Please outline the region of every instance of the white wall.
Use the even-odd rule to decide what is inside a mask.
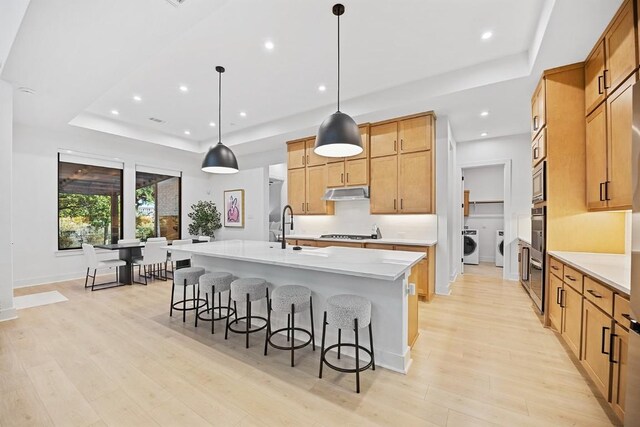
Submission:
[[[0,276],[0,321],[17,317],[13,302],[12,219],[13,202],[12,197],[12,143],[13,139],[12,132],[13,107],[12,86],[0,79],[0,197],[4,205],[0,211],[0,272],[2,272]]]
[[[269,173],[269,167],[261,167],[253,169],[242,170],[236,174],[228,175],[211,175],[210,180],[210,191],[211,197],[224,217],[224,190],[245,189],[245,228],[223,227],[216,232],[216,239],[221,240],[237,239],[250,240],[268,240],[268,222],[269,202],[268,197],[269,191],[268,187]]]
[[[532,193],[531,188],[531,168],[530,137],[529,133],[498,138],[458,143],[457,159],[459,167],[472,166],[484,162],[508,162],[510,166],[510,173],[506,171],[505,176],[511,188],[510,194],[505,194],[505,199],[510,198],[510,204],[505,204],[505,223],[509,223],[505,228],[505,269],[506,277],[512,280],[517,280],[518,276],[517,259],[517,248],[518,218],[530,214]],[[509,264],[506,263],[506,256],[509,251]]]
[[[453,154],[452,146],[453,144],[450,126],[446,117],[439,117],[436,128],[436,209],[438,228],[437,232],[438,242],[436,249],[436,293],[446,295],[450,292],[449,287],[451,276],[451,246],[453,242],[451,230],[455,225],[455,218],[451,209],[453,203],[451,190],[452,182],[450,160]]]
[[[479,243],[479,256],[481,262],[495,262],[496,234],[497,230],[504,230],[504,205],[500,203],[492,204],[476,204],[470,203],[470,215],[465,218],[465,227],[478,230]],[[470,190],[470,201],[498,201],[504,199],[504,165],[494,165],[485,167],[467,168],[463,170],[465,190]]]
[[[210,175],[200,171],[201,155],[74,127],[69,127],[62,131],[37,128],[19,124],[14,124],[13,166],[14,195],[13,228],[15,238],[14,253],[14,286],[23,286],[84,276],[83,260],[80,251],[57,251],[57,154],[59,149],[67,149],[89,154],[121,159],[124,163],[124,237],[135,237],[135,163],[166,169],[182,171],[182,236],[188,236],[188,214],[191,205],[199,200],[209,200],[207,193],[210,182]]]

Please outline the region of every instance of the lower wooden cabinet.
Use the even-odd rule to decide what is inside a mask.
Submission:
[[[548,297],[548,321],[551,328],[558,332],[562,332],[562,312],[561,297],[564,285],[561,279],[552,274],[549,276]]]
[[[582,364],[599,390],[605,398],[609,399],[610,377],[610,363],[609,358],[612,324],[612,319],[605,314],[598,308],[588,300],[585,300],[583,314],[583,332],[582,353],[583,357]]]
[[[562,334],[566,342],[578,359],[581,357],[581,344],[582,322],[583,301],[582,294],[577,291],[565,283],[562,294],[563,316]]]
[[[365,246],[361,243],[350,242],[346,242],[326,241],[319,240],[317,241],[316,242],[316,246],[319,247],[329,247],[334,246],[341,247],[362,248]]]
[[[621,420],[624,419],[625,407],[626,391],[628,368],[628,348],[629,332],[623,327],[616,323],[612,340],[611,353],[611,362],[613,366],[612,372],[611,397],[611,403],[614,411]]]

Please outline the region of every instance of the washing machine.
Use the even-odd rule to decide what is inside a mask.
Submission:
[[[503,267],[504,247],[504,232],[505,231],[501,230],[496,231],[495,265],[498,267]]]
[[[479,265],[479,235],[478,230],[474,229],[464,229],[464,255],[463,259],[465,264]]]

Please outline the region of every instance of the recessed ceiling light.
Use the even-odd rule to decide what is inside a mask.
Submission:
[[[326,86],[324,85],[319,85],[318,87],[318,91],[323,92],[327,91],[326,90]]]
[[[247,116],[246,112],[242,111],[241,110],[240,115],[241,117],[245,117]]]
[[[189,135],[192,133],[188,130],[185,130],[184,133],[185,135]]]
[[[214,122],[209,122],[209,126],[211,127],[215,127],[216,125],[216,123]]]
[[[488,136],[488,133],[487,132],[483,132],[479,135],[482,137],[484,137]]]
[[[487,111],[482,111],[480,114],[480,116],[485,117],[489,115],[489,112]]]
[[[189,88],[186,85],[182,85],[179,87],[180,91],[184,92],[188,92]]]
[[[271,41],[266,41],[264,45],[267,50],[273,50],[275,46],[273,42]]]
[[[113,115],[117,115],[115,116],[119,115],[119,111],[114,109],[115,110],[111,110],[111,114]]]
[[[490,31],[487,31],[483,33],[481,37],[483,39],[481,40],[486,40],[490,39],[493,35],[494,34]]]
[[[134,95],[133,98],[134,101],[138,102],[142,101],[142,98],[138,95]]]

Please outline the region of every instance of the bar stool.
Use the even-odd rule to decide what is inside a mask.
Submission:
[[[294,367],[294,351],[303,348],[311,343],[315,352],[315,342],[313,309],[311,291],[306,287],[298,285],[287,285],[278,287],[273,290],[271,298],[268,300],[267,321],[267,329],[265,343],[264,355],[267,356],[267,350],[269,345],[277,349],[290,351],[291,359],[291,367]],[[271,310],[278,312],[287,313],[288,319],[286,328],[282,328],[271,331]],[[295,314],[306,311],[308,308],[310,312],[311,331],[301,328],[295,328]],[[270,340],[274,335],[285,331],[287,332],[287,340],[291,344],[287,347],[275,344]],[[298,345],[294,345],[295,337],[295,330],[304,333],[310,338],[305,342]]]
[[[360,372],[367,370],[370,366],[375,371],[375,363],[373,342],[371,320],[371,302],[365,298],[355,295],[344,294],[333,296],[327,299],[327,309],[324,313],[319,378],[322,378],[323,366],[324,364],[333,369],[340,372],[356,374],[356,392],[360,394]],[[351,347],[355,348],[355,369],[343,368],[334,365],[326,360],[326,353],[334,348],[338,348],[338,358],[340,358],[341,347]],[[338,343],[325,348],[326,327],[329,324],[338,328]],[[369,331],[370,349],[361,346],[359,342],[359,329],[368,327]],[[355,343],[341,343],[341,329],[353,329],[355,332]],[[364,366],[360,366],[359,351],[363,351],[370,356],[370,361]]]
[[[228,307],[233,299],[234,309],[236,313],[235,320],[230,322],[230,317],[227,317],[225,336],[225,341],[228,337],[228,331],[246,335],[246,348],[249,348],[249,334],[254,333],[266,328],[267,324],[267,319],[260,316],[252,316],[251,310],[252,302],[260,300],[266,297],[268,302],[269,297],[267,285],[265,280],[257,278],[243,278],[232,281],[230,288]],[[237,302],[246,302],[246,315],[242,317],[237,317]],[[258,319],[263,320],[265,324],[256,328],[251,327],[251,319]],[[246,327],[244,330],[234,329],[233,325],[238,325],[243,319],[246,323]]]
[[[171,296],[170,315],[171,316],[174,309],[183,312],[183,322],[186,322],[186,311],[197,310],[204,306],[204,300],[198,299],[196,301],[196,286],[198,285],[199,279],[205,272],[204,268],[200,267],[187,267],[175,271],[172,286]],[[175,286],[179,286],[183,287],[183,300],[174,302]],[[188,301],[187,297],[187,286],[193,286],[192,298]],[[189,301],[193,302],[191,307],[187,307],[187,302]]]
[[[205,292],[206,309],[202,311],[199,310],[196,312],[195,327],[198,327],[198,320],[211,321],[211,333],[214,334],[214,329],[215,321],[219,320],[223,320],[235,313],[235,310],[229,306],[223,307],[221,303],[221,296],[223,292],[230,291],[230,285],[233,280],[232,274],[224,272],[208,272],[199,277],[198,299],[200,299],[200,293]],[[218,293],[218,307],[215,306],[215,294]],[[214,309],[218,309],[218,317],[215,316]],[[209,307],[209,296],[211,296],[211,307]],[[222,312],[223,308],[226,314],[223,317]],[[204,314],[211,315],[205,318]]]

